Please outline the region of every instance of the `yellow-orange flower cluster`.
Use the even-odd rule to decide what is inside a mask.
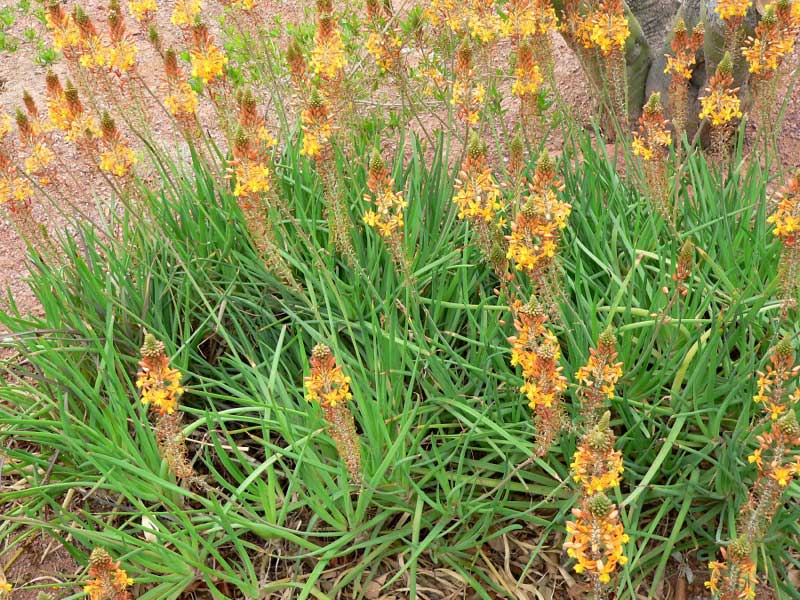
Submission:
[[[103,548],[95,548],[90,555],[89,564],[89,575],[91,579],[83,588],[90,600],[131,600],[132,596],[128,589],[134,582],[120,566],[120,562],[114,562],[108,553]]]
[[[331,116],[324,98],[318,90],[314,90],[309,101],[308,107],[301,112],[303,139],[303,143],[300,153],[311,159],[318,159],[328,154],[330,149],[329,141],[332,133],[332,127]]]
[[[50,33],[54,49],[58,51],[63,52],[65,57],[69,59],[74,57],[76,52],[79,51],[81,44],[81,36],[80,31],[72,16],[66,13],[61,3],[49,3],[45,15],[46,25]]]
[[[616,385],[622,375],[622,363],[617,361],[616,338],[611,330],[607,329],[599,337],[597,347],[590,350],[590,356],[587,364],[579,368],[574,377],[579,385],[577,393],[580,399],[584,415],[591,426],[600,416],[599,412],[607,401],[614,398]]]
[[[366,49],[373,57],[376,63],[382,71],[392,71],[399,62],[401,54],[400,51],[402,47],[402,39],[397,31],[389,32],[381,32],[371,32],[365,44]]]
[[[794,365],[794,352],[788,340],[784,340],[777,347],[770,357],[771,365],[766,365],[766,372],[760,372],[758,382],[758,393],[753,397],[754,402],[762,405],[772,420],[776,420],[790,409],[791,405],[800,401],[800,388],[796,389],[793,394],[789,395],[787,384],[800,373],[800,365]]]
[[[584,435],[573,457],[573,461],[571,465],[574,481],[580,484],[585,496],[590,496],[617,486],[620,482],[620,477],[624,470],[621,452],[613,449],[615,437],[609,426],[610,413],[606,412],[595,426]]]
[[[503,35],[523,38],[540,35],[544,35],[558,28],[558,19],[554,8],[550,0],[509,0],[506,17],[500,26]]]
[[[640,119],[638,131],[634,132],[632,147],[634,154],[641,157],[645,161],[651,161],[655,159],[663,159],[671,142],[671,135],[667,127],[667,122],[663,114],[663,110],[660,100],[660,94],[654,93],[645,105]]]
[[[748,9],[752,4],[752,0],[718,0],[715,9],[720,18],[728,22],[740,22],[746,15]]]
[[[356,430],[353,416],[345,402],[352,397],[349,386],[350,379],[337,364],[330,348],[322,344],[318,344],[313,348],[310,360],[310,375],[304,379],[307,400],[319,403],[328,424],[327,429],[337,448],[340,458],[345,462],[351,481],[357,484],[362,481],[360,440]]]
[[[138,22],[149,22],[154,16],[157,10],[157,0],[128,0],[128,6],[131,13]]]
[[[137,375],[136,386],[140,389],[142,403],[147,406],[151,406],[158,414],[171,414],[175,412],[184,389],[181,385],[182,374],[178,370],[171,368],[169,359],[166,355],[164,344],[156,339],[152,334],[147,334],[141,352],[140,368]]]
[[[775,211],[766,221],[774,226],[773,235],[779,238],[786,249],[800,246],[800,171],[798,171],[778,195],[778,204]]]
[[[347,64],[347,59],[341,34],[330,2],[324,0],[318,3],[318,21],[314,47],[312,48],[310,66],[313,73],[325,80],[336,80],[341,76]]]
[[[177,27],[189,27],[193,25],[201,10],[201,4],[200,0],[177,0],[171,16],[171,23]]]
[[[136,155],[128,145],[117,130],[113,120],[107,113],[103,115],[101,125],[103,143],[106,149],[100,154],[99,169],[117,177],[122,177],[126,176],[137,161]]]
[[[594,496],[584,503],[583,507],[573,509],[572,513],[576,520],[566,523],[567,537],[564,546],[569,557],[576,560],[574,571],[585,574],[593,581],[593,587],[600,589],[611,581],[611,578],[618,568],[627,564],[627,557],[623,554],[624,546],[629,540],[619,519],[618,508],[602,493]]]
[[[753,400],[763,405],[766,413],[771,417],[769,430],[757,436],[758,446],[748,458],[748,462],[757,466],[758,475],[751,489],[748,501],[741,509],[737,525],[738,536],[722,551],[723,561],[710,562],[711,575],[706,585],[713,593],[714,600],[740,600],[744,598],[755,598],[756,568],[753,558],[755,544],[759,543],[767,533],[775,514],[782,504],[782,495],[794,477],[800,474],[800,428],[795,411],[800,400],[800,392],[790,393],[791,387],[790,379],[796,378],[800,371],[800,366],[795,365],[795,351],[787,335],[776,346],[769,357],[773,367],[768,367],[766,374],[760,374],[759,392]]]
[[[512,85],[512,94],[523,99],[531,99],[536,95],[543,80],[539,66],[534,62],[534,54],[532,45],[528,41],[524,41],[518,46],[517,53],[517,61],[514,73],[515,79]]]
[[[535,276],[551,263],[555,256],[562,232],[566,227],[572,207],[559,199],[558,194],[564,185],[556,179],[554,162],[545,151],[538,160],[535,174],[530,186],[530,195],[516,217],[509,240],[507,258],[514,262],[517,270],[524,271],[530,275]]]
[[[665,55],[666,59],[665,74],[670,74],[674,78],[687,81],[691,79],[693,70],[696,63],[697,52],[702,48],[704,39],[704,26],[701,21],[695,26],[690,36],[683,19],[679,18],[674,29],[671,44],[672,55]]]
[[[167,109],[177,120],[182,126],[187,126],[195,122],[199,103],[197,94],[191,86],[179,66],[177,59],[177,53],[172,49],[168,49],[165,53],[165,72],[168,92],[164,100],[164,105]]]
[[[585,48],[596,48],[602,56],[607,57],[614,53],[618,53],[624,50],[626,42],[630,34],[630,29],[622,0],[603,0],[593,11],[580,18],[576,26],[576,36]]]
[[[393,190],[394,183],[381,156],[376,150],[370,161],[368,187],[371,195],[364,195],[365,201],[374,203],[375,208],[365,212],[363,220],[369,226],[375,228],[379,235],[394,249],[399,247],[402,241],[404,222],[404,210],[407,204],[402,191]]]
[[[225,68],[228,62],[228,58],[224,53],[213,41],[213,37],[209,34],[206,26],[200,23],[192,28],[193,42],[190,52],[191,60],[191,76],[200,79],[206,84],[223,77]]]
[[[501,189],[485,160],[484,151],[479,140],[473,139],[468,150],[468,154],[457,180],[453,200],[459,210],[458,217],[476,222],[491,223],[504,207],[501,198]]]
[[[429,9],[430,18],[436,25],[443,20],[453,33],[460,34],[467,33],[476,40],[482,43],[487,43],[497,39],[503,29],[503,21],[496,9],[495,0],[465,0],[461,2],[454,2],[450,0],[434,0]]]
[[[756,588],[758,581],[756,574],[756,565],[752,557],[753,549],[749,541],[742,536],[733,540],[727,548],[721,548],[723,561],[713,561],[709,562],[710,578],[705,585],[713,595],[713,600],[753,600],[756,596]]]
[[[329,348],[320,344],[314,347],[310,361],[310,375],[305,378],[306,399],[310,402],[318,402],[322,407],[334,408],[352,398],[350,390],[350,377],[345,375],[341,367],[336,365],[336,361]]]
[[[590,580],[593,591],[599,598],[605,585],[609,583],[617,568],[626,564],[627,560],[623,553],[623,545],[629,541],[620,522],[617,506],[603,492],[619,485],[623,468],[621,452],[613,450],[615,437],[610,427],[610,413],[606,412],[592,428],[582,436],[571,466],[574,480],[581,486],[581,498],[578,507],[572,510],[575,520],[567,523],[567,536],[564,546],[569,556],[576,560],[575,571],[586,575]]]
[[[524,383],[519,389],[526,397],[535,417],[539,450],[542,455],[546,452],[564,425],[564,417],[561,405],[561,397],[567,385],[566,379],[562,374],[562,368],[558,365],[561,354],[557,338],[547,327],[547,316],[545,311],[532,299],[529,304],[523,305],[517,300],[512,306],[515,316],[516,335],[508,339],[511,344],[511,366],[521,366]]]
[[[761,80],[765,80],[774,77],[786,57],[793,52],[795,41],[800,29],[792,18],[791,11],[785,6],[778,6],[774,3],[766,6],[764,14],[755,30],[755,36],[748,39],[746,44],[741,53],[747,61],[750,73]]]
[[[701,105],[700,119],[709,119],[714,127],[726,126],[734,120],[742,117],[740,100],[737,94],[739,88],[733,88],[732,61],[729,53],[726,53],[723,59],[719,64],[714,75],[710,80],[706,95],[700,99]]]

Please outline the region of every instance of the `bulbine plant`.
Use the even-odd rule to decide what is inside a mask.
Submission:
[[[626,0],[434,0],[427,2],[317,0],[299,12],[261,0],[111,0],[101,9],[47,0],[31,27],[45,35],[59,59],[10,106],[0,108],[0,206],[27,244],[32,288],[42,314],[22,315],[12,300],[0,319],[0,344],[17,352],[0,363],[0,475],[15,482],[0,494],[0,536],[15,553],[35,531],[53,534],[89,572],[64,583],[94,600],[148,598],[348,597],[378,593],[415,597],[433,588],[445,595],[517,598],[547,590],[602,600],[655,597],[692,567],[716,600],[751,598],[762,582],[789,598],[800,598],[788,584],[800,546],[795,480],[800,474],[796,345],[800,265],[800,179],[775,151],[798,67],[791,59],[800,30],[800,1],[718,0],[695,14],[687,5],[669,21],[662,62]],[[559,34],[577,57],[588,87],[581,107],[566,92],[556,50]],[[0,598],[37,585],[0,572]],[[634,82],[651,62],[654,93],[645,98]],[[763,372],[751,377],[767,343],[776,341]],[[59,234],[44,226],[54,216],[69,223]],[[738,495],[737,519],[727,508]],[[764,412],[750,424],[752,405]]]

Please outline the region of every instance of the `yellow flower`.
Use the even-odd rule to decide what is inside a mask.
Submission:
[[[40,173],[44,169],[54,160],[56,154],[42,142],[37,142],[34,146],[30,155],[25,160],[24,166],[26,174],[31,175]]]
[[[170,94],[165,98],[164,103],[165,106],[173,116],[179,117],[190,117],[196,114],[199,104],[197,94],[188,82],[182,81],[175,86]]]
[[[82,113],[69,122],[69,129],[66,134],[66,139],[74,143],[78,143],[86,139],[91,139],[99,137],[101,133],[100,127],[96,118],[86,113]]]
[[[192,76],[201,79],[206,85],[212,80],[223,75],[225,65],[229,62],[227,57],[215,44],[209,44],[202,48],[196,48],[191,50],[191,58]]]
[[[615,505],[603,495],[600,494],[592,498],[586,499],[581,508],[573,509],[573,514],[576,518],[566,524],[567,536],[564,546],[569,557],[576,560],[575,572],[585,574],[602,585],[609,583],[617,568],[627,564],[627,557],[623,555],[623,547],[629,540],[629,536],[625,534]]]
[[[112,45],[108,50],[106,54],[106,63],[109,68],[115,68],[122,72],[126,72],[132,68],[136,63],[136,59],[138,51],[136,44],[129,40],[122,40],[117,43]]]
[[[178,27],[186,26],[190,26],[194,23],[195,19],[199,14],[201,10],[201,5],[200,0],[177,0],[175,7],[171,16],[171,20],[172,24]]]
[[[141,391],[141,401],[146,406],[152,406],[159,414],[173,414],[177,408],[179,399],[185,390],[181,385],[182,374],[177,370],[169,367],[169,360],[165,354],[163,343],[159,342],[148,333],[145,337],[145,343],[142,349],[142,358],[137,376],[136,385]]]
[[[98,36],[93,36],[83,42],[83,47],[79,62],[82,67],[89,69],[99,68],[107,64],[109,57],[108,49],[104,45]]]
[[[33,196],[33,191],[29,182],[25,179],[18,177],[5,176],[7,177],[0,177],[0,204],[11,203],[24,203]]]
[[[766,221],[774,225],[773,235],[779,238],[785,247],[794,247],[800,239],[800,172],[798,172],[780,192],[777,197],[779,201],[775,212]],[[759,385],[761,386],[761,379]]]
[[[137,159],[133,151],[123,143],[116,143],[113,147],[100,155],[100,160],[99,167],[102,171],[107,172],[118,177],[122,177],[126,175],[137,161]]]
[[[586,33],[591,44],[599,50],[603,56],[607,56],[616,51],[622,51],[630,34],[628,22],[624,12],[624,6],[620,0],[604,0],[599,6],[595,12],[589,15],[587,25],[590,29]]]
[[[751,0],[718,0],[715,11],[723,20],[737,19],[744,18],[748,9],[752,4]]]
[[[794,468],[791,464],[787,466],[783,466],[777,467],[769,471],[769,476],[777,482],[782,487],[788,486],[792,479]]]
[[[269,191],[271,180],[271,172],[268,166],[259,160],[252,160],[245,158],[236,162],[234,169],[236,179],[236,183],[234,191],[234,196],[238,198],[248,198]]]
[[[10,116],[6,113],[0,113],[0,140],[4,137],[11,131],[12,125],[12,120]]]
[[[708,88],[708,93],[705,97],[701,98],[701,111],[699,117],[702,119],[709,119],[713,126],[720,126],[728,124],[734,119],[741,118],[743,114],[741,110],[740,102],[735,90],[723,88],[724,89],[714,89]]]
[[[306,393],[306,398],[309,402],[314,401],[325,407],[332,408],[352,398],[349,385],[351,380],[349,376],[344,375],[341,367],[337,366],[334,358],[328,348],[328,353],[323,356],[322,350],[318,350],[316,355],[312,357],[310,375],[304,378]]]
[[[157,0],[128,0],[128,6],[135,19],[140,22],[145,19],[149,18],[151,14],[157,11]]]
[[[54,49],[59,52],[80,47],[81,43],[80,31],[72,16],[64,13],[63,9],[55,12],[60,13],[57,21],[52,12],[48,11],[45,15],[46,26],[50,32]]]
[[[335,28],[325,37],[317,34],[315,47],[311,50],[311,69],[315,75],[320,75],[327,79],[333,79],[343,70],[347,63],[344,47],[340,32]]]

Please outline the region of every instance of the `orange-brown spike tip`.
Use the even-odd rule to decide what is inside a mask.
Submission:
[[[20,109],[18,107],[15,112],[15,120],[18,127],[21,131],[26,131],[30,128],[30,123],[27,114]]]
[[[518,130],[511,140],[509,148],[510,148],[510,154],[513,156],[517,156],[521,159],[524,152],[524,141],[519,131]]]
[[[23,90],[23,102],[25,106],[27,112],[32,116],[38,115],[38,109],[36,105],[35,101],[31,95],[27,90]]]
[[[325,106],[325,102],[323,97],[317,88],[314,88],[309,99],[309,106],[312,108],[317,109],[321,108]]]
[[[147,333],[145,336],[143,345],[141,349],[141,354],[143,358],[157,358],[165,355],[165,347],[163,343],[157,339],[154,335]]]
[[[237,158],[240,158],[248,155],[250,148],[250,140],[245,130],[241,127],[237,129],[234,138],[234,153]]]
[[[682,16],[679,16],[676,20],[672,31],[676,34],[683,33],[687,33],[687,28],[686,23]]]
[[[538,211],[538,207],[535,198],[530,198],[522,207],[521,211],[525,218],[532,219],[536,217]]]
[[[48,70],[45,77],[47,92],[52,95],[57,93],[59,94],[63,92],[63,88],[62,87],[58,76],[52,70]]]
[[[467,40],[465,39],[458,48],[457,53],[457,60],[456,71],[462,74],[466,74],[471,70],[473,57],[472,48]]]
[[[154,47],[159,48],[161,43],[161,40],[159,32],[155,24],[151,24],[148,31],[148,40]]]
[[[172,48],[168,48],[164,56],[165,66],[165,73],[169,79],[177,79],[179,75],[179,70],[177,56],[177,52]]]

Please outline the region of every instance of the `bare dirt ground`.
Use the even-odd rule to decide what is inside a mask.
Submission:
[[[37,600],[41,591],[53,599],[66,597],[78,591],[74,582],[83,570],[62,546],[41,534],[28,536],[20,545],[9,548],[10,539],[0,543],[0,573],[16,584],[42,586],[38,589],[15,590],[11,600]],[[27,284],[26,248],[11,222],[0,212],[0,310],[7,310],[10,305],[9,294],[22,314],[39,314],[41,309]],[[0,56],[0,108],[13,113],[14,108],[20,105],[23,91],[28,90],[43,107],[45,68],[34,61],[36,53],[31,44],[23,44],[15,54]],[[562,97],[573,104],[577,117],[587,123],[592,118],[594,103],[590,89],[576,57],[559,36],[555,38],[555,74]],[[98,217],[104,198],[89,194],[86,190],[101,190],[96,172],[87,167],[61,191],[72,203],[72,214],[84,213],[88,218]],[[789,101],[780,149],[785,167],[797,167],[800,163],[800,93],[795,93]],[[267,24],[279,14],[283,22],[297,22],[304,19],[300,1],[265,0],[261,5]],[[141,50],[140,65],[143,74],[151,76],[161,71],[161,59],[152,51],[142,33],[130,27]],[[687,585],[682,576],[669,583],[665,596],[682,600],[705,597],[702,588]],[[63,232],[67,220],[47,204],[35,207],[35,215],[52,232]],[[106,2],[101,0],[90,0],[81,2],[87,13],[98,23],[104,23]],[[168,23],[172,2],[160,7],[159,22],[161,31],[175,30]],[[55,148],[69,161],[76,157],[74,150],[66,145]],[[32,22],[21,19],[12,32],[19,35]],[[759,599],[767,600],[775,597],[765,590]],[[180,42],[177,35],[164,43]],[[7,490],[7,482],[1,481],[0,490]],[[165,128],[162,133],[166,137],[173,135]],[[56,64],[55,71],[64,74]],[[0,506],[0,512],[9,507]],[[13,0],[1,0],[4,4]]]

